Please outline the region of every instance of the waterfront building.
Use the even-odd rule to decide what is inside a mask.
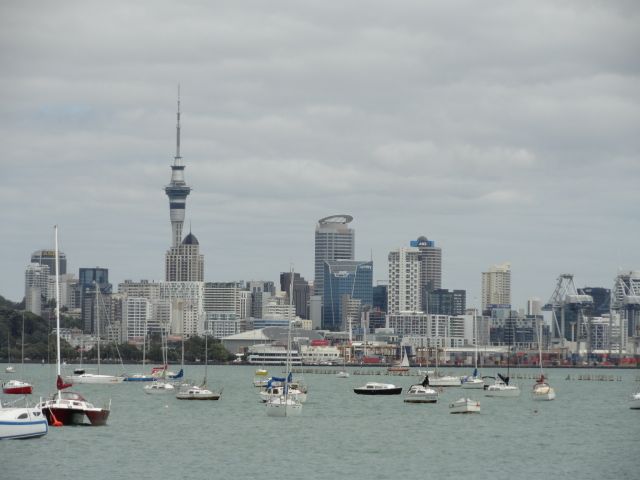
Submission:
[[[418,248],[414,247],[402,247],[389,253],[388,258],[389,283],[388,286],[388,299],[387,303],[388,313],[392,314],[402,312],[422,312],[421,285],[421,269],[420,252]]]
[[[320,219],[316,225],[315,234],[315,262],[314,285],[314,295],[324,295],[324,265],[326,261],[349,260],[353,261],[355,258],[355,231],[347,226],[354,218],[349,215],[335,215]]]
[[[343,309],[344,303],[343,296],[347,296],[351,299],[359,300],[361,307],[372,306],[373,261],[336,260],[324,262],[323,297],[323,315],[322,328],[330,330],[344,330],[346,326],[343,321]]]
[[[417,238],[419,239],[410,242],[410,246],[418,248],[419,252],[419,259],[421,267],[420,280],[422,288],[428,291],[442,288],[442,252],[440,247],[436,247],[434,240],[428,240],[424,235]]]
[[[494,265],[486,272],[482,272],[482,287],[481,291],[482,303],[482,312],[486,311],[496,305],[504,306],[509,309],[511,305],[511,267],[510,262],[498,265]]]

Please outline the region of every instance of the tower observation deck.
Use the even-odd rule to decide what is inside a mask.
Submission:
[[[165,194],[169,197],[170,217],[172,228],[172,246],[175,247],[181,244],[182,236],[182,231],[185,215],[186,199],[192,189],[186,183],[184,179],[184,171],[185,167],[183,163],[180,154],[180,96],[178,91],[177,125],[176,130],[176,154],[174,158],[174,162],[171,166],[172,171],[170,184],[165,187]]]

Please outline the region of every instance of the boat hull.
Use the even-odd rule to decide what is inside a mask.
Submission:
[[[630,409],[640,409],[640,393],[636,393],[632,398],[630,404]]]
[[[436,377],[432,379],[430,377],[429,385],[433,387],[461,387],[461,381],[459,377],[450,377],[446,376],[444,377]]]
[[[545,384],[541,385],[535,385],[532,394],[532,399],[536,401],[550,401],[555,399],[556,395],[554,389],[548,385]]]
[[[12,380],[4,383],[2,389],[4,394],[9,394],[24,395],[31,394],[33,389],[32,385],[25,382]]]
[[[115,384],[122,383],[125,377],[108,375],[82,374],[84,375],[75,375],[64,377],[64,382],[69,382],[75,384]]]
[[[84,409],[68,408],[64,406],[46,406],[42,411],[46,417],[49,425],[55,425],[56,421],[65,426],[78,425],[105,426],[111,411],[104,409]]]
[[[474,400],[468,399],[461,399],[455,402],[454,402],[449,405],[450,409],[450,413],[457,414],[480,413],[480,402]]]
[[[40,409],[30,408],[7,408],[0,410],[0,440],[7,439],[22,439],[40,437],[47,434],[48,430],[48,424],[46,419]]]
[[[415,396],[408,397],[410,396],[405,397],[404,402],[407,403],[419,404],[420,403],[437,403],[439,397],[435,396],[427,396],[425,395],[421,396],[415,395]]]
[[[396,388],[378,389],[354,388],[354,393],[361,395],[397,395],[402,393],[402,387],[394,387]]]
[[[521,393],[520,389],[514,386],[510,386],[498,388],[498,387],[491,386],[485,390],[485,396],[490,397],[497,397],[510,398],[519,397]]]
[[[461,386],[464,389],[484,389],[485,385],[483,380],[481,379],[477,379],[471,378],[469,379],[463,380]]]
[[[286,399],[282,398],[277,398],[267,402],[267,415],[271,417],[277,417],[300,416],[302,411],[302,404],[299,402],[289,398]]]

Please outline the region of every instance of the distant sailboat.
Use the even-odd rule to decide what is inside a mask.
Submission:
[[[545,378],[543,370],[542,347],[541,348],[542,340],[542,324],[540,323],[538,334],[540,376],[533,386],[532,397],[535,400],[547,401],[554,400],[556,396],[554,388],[549,385]]]
[[[207,385],[208,348],[208,335],[205,333],[205,368],[204,379],[200,385],[190,384],[183,384],[176,395],[176,398],[180,400],[218,400],[223,392],[215,392],[209,389]]]
[[[3,383],[2,388],[4,394],[19,394],[23,395],[32,393],[33,387],[31,384],[23,380],[13,379]],[[24,312],[22,318],[22,334],[21,357],[21,376],[25,375],[24,374]]]
[[[473,316],[475,344],[474,355],[474,370],[472,376],[467,376],[462,378],[462,389],[484,389],[484,380],[480,376],[478,372],[478,339],[477,320],[476,311],[474,307],[474,316]]]

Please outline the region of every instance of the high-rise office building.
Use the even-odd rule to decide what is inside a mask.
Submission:
[[[166,271],[165,280],[171,282],[171,281],[184,282],[200,282],[204,281],[204,256],[199,253],[199,242],[193,233],[189,233],[179,246],[170,248],[167,253],[165,263]]]
[[[414,247],[402,247],[389,253],[388,258],[389,279],[388,290],[388,298],[387,313],[394,314],[401,312],[417,312],[422,311],[421,284],[421,267],[420,252],[418,248]]]
[[[483,312],[492,306],[501,306],[509,309],[511,305],[511,267],[510,262],[498,265],[494,265],[486,272],[482,272],[482,308]]]
[[[81,316],[84,333],[95,333],[97,330],[96,318],[100,317],[100,332],[106,332],[105,327],[109,320],[110,296],[112,292],[112,286],[109,282],[108,277],[108,269],[104,268],[96,267],[94,268],[79,268],[79,274],[78,287],[80,291],[80,298]],[[100,310],[99,315],[96,310],[99,305]]]
[[[343,330],[347,327],[345,320],[347,314],[352,314],[352,321],[358,322],[360,317],[355,311],[356,307],[353,301],[358,301],[360,310],[366,306],[371,307],[372,301],[373,262],[369,261],[335,260],[324,262],[322,329]]]
[[[455,316],[465,315],[466,309],[466,290],[456,290],[450,291],[446,289],[435,289],[427,293],[428,297],[428,304],[423,306],[427,313],[431,314]]]
[[[418,248],[419,252],[419,258],[421,266],[421,271],[420,278],[422,289],[429,291],[442,288],[442,252],[440,247],[436,247],[434,240],[428,240],[424,235],[417,238],[419,239],[410,242],[410,247]]]
[[[347,260],[354,260],[355,256],[355,231],[347,226],[354,218],[349,215],[335,215],[320,219],[316,225],[315,234],[315,262],[314,285],[314,295],[323,295],[324,289],[324,261]]]
[[[310,288],[309,283],[298,273],[294,273],[293,286],[293,303],[295,306],[295,315],[303,319],[309,319],[309,310]],[[290,272],[282,272],[280,275],[280,290],[289,294],[291,280],[291,276]]]
[[[50,270],[49,266],[46,264],[31,263],[25,270],[25,310],[41,316],[43,308],[47,301],[48,297],[48,290]]]
[[[264,309],[269,299],[275,295],[276,289],[274,282],[270,281],[249,281],[248,286],[251,293],[251,317],[258,318],[262,318],[265,312]]]
[[[55,250],[39,250],[32,253],[31,258],[31,263],[43,265],[47,265],[49,268],[49,275],[55,275]],[[59,262],[59,274],[62,275],[66,274],[67,270],[67,261],[66,256],[63,252],[59,252],[58,256]]]

